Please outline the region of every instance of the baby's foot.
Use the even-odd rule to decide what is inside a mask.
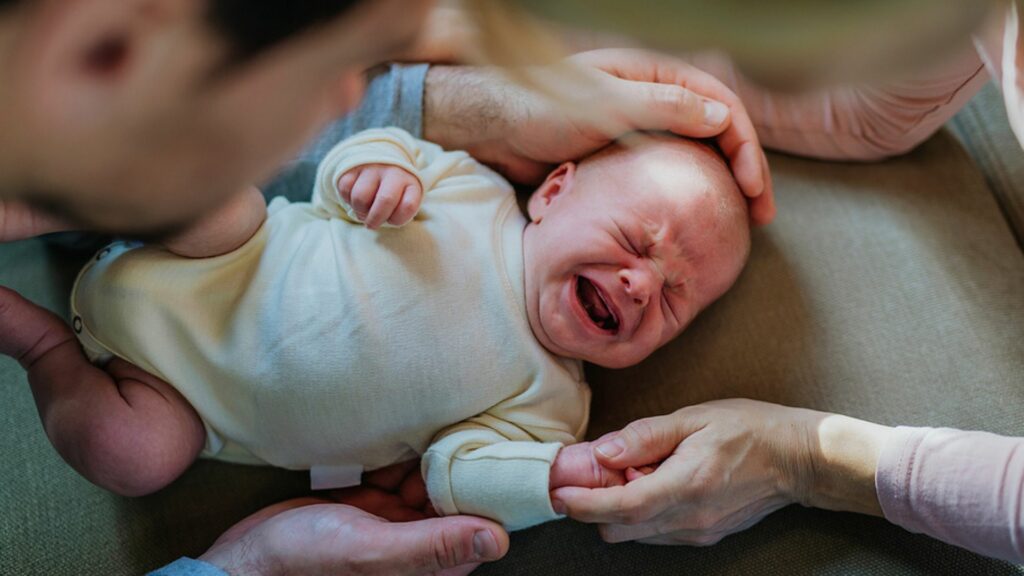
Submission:
[[[65,323],[54,314],[21,297],[17,292],[0,286],[0,354],[12,357],[27,369],[46,353],[58,346],[74,339],[74,335]]]

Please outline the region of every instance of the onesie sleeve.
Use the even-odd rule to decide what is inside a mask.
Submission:
[[[549,492],[550,469],[561,447],[579,441],[584,433],[588,416],[590,392],[583,382],[562,382],[559,387],[536,383],[524,393],[494,407],[486,412],[450,427],[438,434],[422,458],[422,472],[433,507],[442,515],[469,514],[494,519],[510,530],[518,530],[561,517],[552,509]]]
[[[458,174],[472,172],[476,163],[464,152],[446,152],[439,146],[413,137],[407,132],[399,128],[367,129],[339,143],[327,153],[318,168],[313,196],[313,205],[330,215],[361,224],[352,208],[341,199],[337,185],[339,178],[347,172],[362,165],[373,164],[385,164],[401,168],[418,178],[424,193],[424,203],[429,193],[442,179]]]

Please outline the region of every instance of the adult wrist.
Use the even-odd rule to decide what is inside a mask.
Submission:
[[[499,71],[489,68],[469,66],[432,66],[427,72],[424,84],[423,109],[423,138],[450,150],[470,149],[477,145],[505,137],[525,113],[524,99],[514,96],[521,89],[511,84]]]
[[[847,511],[882,516],[882,512],[875,487],[875,478],[879,457],[892,428],[853,418],[832,414],[824,414],[812,424],[808,436],[808,450],[810,477],[806,484],[807,490],[802,501],[805,505],[836,511]]]

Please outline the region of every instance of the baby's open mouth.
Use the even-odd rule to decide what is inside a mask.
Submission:
[[[598,328],[616,334],[619,327],[619,322],[601,292],[593,283],[583,276],[578,276],[576,284],[576,294],[584,310],[592,321]]]

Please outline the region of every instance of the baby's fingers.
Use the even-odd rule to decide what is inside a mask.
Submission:
[[[362,171],[361,168],[356,168],[343,174],[338,180],[337,185],[339,196],[345,204],[351,205],[351,197],[353,187],[359,176]]]
[[[349,204],[352,208],[360,220],[365,220],[374,202],[381,184],[381,175],[379,171],[371,169],[362,170],[352,188],[351,197]]]
[[[406,186],[406,180],[401,173],[390,171],[384,175],[371,206],[368,212],[363,220],[368,229],[377,229],[390,218],[402,200],[404,190]]]
[[[422,202],[423,194],[421,185],[417,182],[413,182],[405,187],[401,201],[388,220],[389,223],[395,226],[401,226],[411,221],[418,212]]]

